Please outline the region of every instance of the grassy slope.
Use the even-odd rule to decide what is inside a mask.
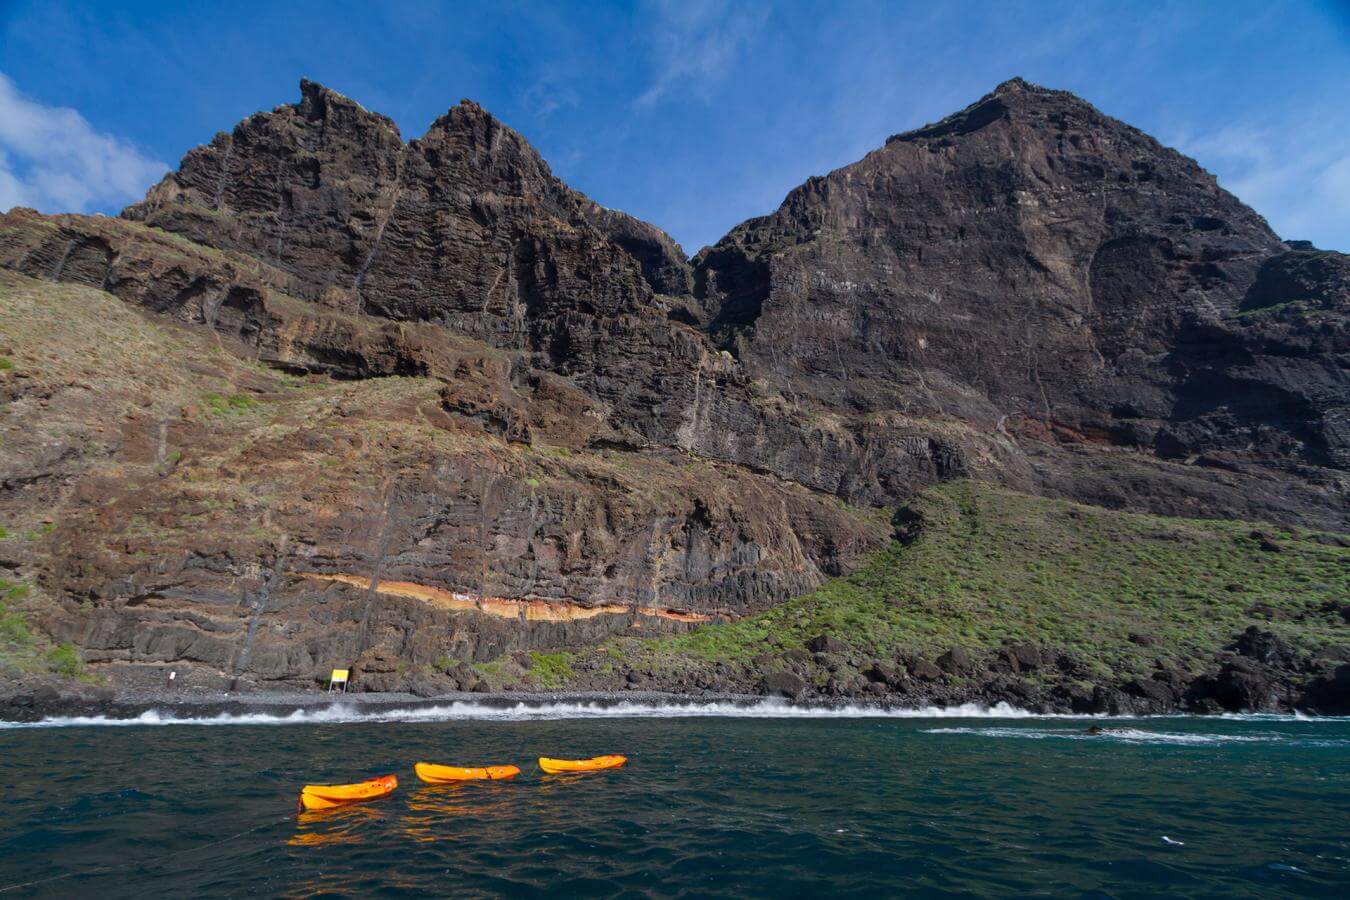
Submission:
[[[978,656],[1012,639],[1072,653],[1102,678],[1144,675],[1160,660],[1196,673],[1239,631],[1256,622],[1308,650],[1350,643],[1350,630],[1338,616],[1319,609],[1327,599],[1350,597],[1350,550],[1313,541],[1311,533],[1234,522],[1173,519],[1112,511],[1025,495],[983,483],[964,481],[941,485],[916,498],[911,507],[925,520],[921,536],[907,547],[896,542],[859,571],[758,616],[661,640],[619,642],[611,650],[658,671],[693,667],[713,660],[740,664],[763,652],[798,647],[815,635],[828,632],[879,658],[906,651],[933,657],[958,644]],[[1264,531],[1282,548],[1280,552],[1262,551],[1253,529]],[[1154,639],[1146,648],[1130,638],[1132,633]]]

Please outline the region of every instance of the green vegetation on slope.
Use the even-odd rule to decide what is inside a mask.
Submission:
[[[661,672],[712,662],[746,663],[758,654],[800,647],[815,635],[830,634],[880,659],[904,652],[933,657],[959,645],[978,658],[1007,642],[1026,642],[1072,654],[1101,678],[1143,676],[1159,661],[1197,673],[1238,632],[1255,622],[1308,651],[1350,643],[1350,630],[1336,612],[1322,609],[1327,599],[1350,597],[1350,550],[1310,533],[1227,521],[1175,519],[1119,512],[1034,497],[970,480],[939,485],[917,497],[907,510],[922,522],[922,531],[908,546],[897,543],[875,556],[860,570],[759,615],[665,639],[618,641],[610,651]]]
[[[234,415],[250,411],[258,406],[258,401],[249,395],[241,393],[234,393],[226,396],[213,392],[209,392],[202,397],[202,404],[207,413],[214,415]]]
[[[540,687],[547,689],[561,688],[574,677],[573,666],[574,654],[567,652],[556,652],[550,653],[530,652],[530,671]]]
[[[81,676],[84,668],[79,652],[71,643],[48,646],[43,639],[33,634],[29,627],[22,605],[30,593],[27,585],[0,578],[0,675],[9,678],[24,674],[49,672],[68,677]]]

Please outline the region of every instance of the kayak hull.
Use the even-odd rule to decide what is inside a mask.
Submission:
[[[379,799],[392,793],[398,786],[397,778],[392,774],[353,784],[331,785],[307,785],[302,788],[299,800],[299,809],[304,810],[323,810],[354,803]]]
[[[414,770],[419,779],[426,783],[437,784],[479,780],[507,780],[513,778],[520,773],[520,769],[513,765],[474,767],[462,767],[448,766],[419,762],[414,765]]]
[[[583,760],[567,760],[541,757],[538,761],[539,767],[543,772],[551,774],[562,774],[586,772],[621,767],[627,762],[627,758],[620,755],[605,755]]]

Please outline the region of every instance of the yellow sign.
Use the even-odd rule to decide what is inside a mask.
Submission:
[[[333,669],[330,676],[329,690],[332,691],[336,686],[341,685],[344,691],[348,682],[349,676],[349,669]]]

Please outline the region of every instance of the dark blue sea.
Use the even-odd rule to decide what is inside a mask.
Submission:
[[[292,897],[419,896],[470,897],[807,897],[974,896],[1199,897],[1350,896],[1350,722],[1283,717],[1076,719],[958,710],[944,715],[888,715],[797,710],[784,705],[602,708],[567,703],[532,709],[455,704],[374,717],[332,710],[176,722],[151,713],[129,724],[75,719],[0,728],[0,771],[7,795],[0,827],[0,897]],[[296,814],[296,793],[305,782],[344,782],[397,773],[401,788],[384,800],[323,813]],[[516,763],[524,772],[513,781],[432,787],[417,782],[411,764],[422,760],[459,765]],[[588,757],[603,752],[629,755],[626,768],[577,776],[546,776],[533,765],[537,756]]]

